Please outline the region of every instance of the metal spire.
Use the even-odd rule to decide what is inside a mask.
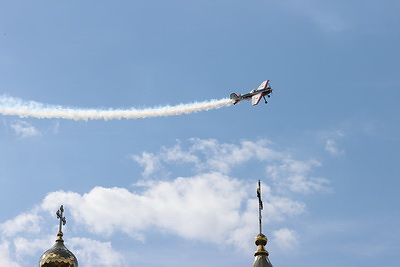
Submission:
[[[257,197],[259,201],[259,230],[261,235],[262,231],[262,219],[261,210],[263,210],[263,203],[261,199],[261,184],[260,180],[258,180]]]
[[[59,219],[59,230],[58,235],[57,233],[58,239],[56,240],[62,241],[62,237],[63,235],[62,230],[62,226],[66,224],[66,219],[63,215],[64,210],[63,205],[61,205],[59,210],[57,210],[56,215],[57,215],[57,219]]]
[[[268,241],[267,237],[263,234],[262,233],[262,219],[261,210],[263,210],[263,203],[261,199],[261,182],[259,179],[258,181],[257,196],[259,203],[259,233],[255,238],[255,243],[257,247],[257,249],[254,254],[255,258],[256,257],[252,267],[272,267],[272,265],[268,258],[269,254],[269,253],[265,248],[266,245]]]

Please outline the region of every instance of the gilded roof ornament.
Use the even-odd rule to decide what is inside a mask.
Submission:
[[[78,267],[78,262],[74,254],[65,247],[64,242],[62,238],[63,234],[62,230],[62,226],[66,224],[66,219],[63,215],[64,211],[63,204],[60,208],[56,213],[57,217],[59,220],[59,230],[57,234],[57,238],[53,247],[46,251],[41,257],[39,263],[39,267]]]
[[[57,233],[58,239],[56,240],[60,240],[62,241],[63,232],[62,231],[62,226],[66,224],[66,219],[63,215],[64,211],[63,205],[61,205],[59,210],[57,210],[56,215],[57,215],[57,219],[59,219],[59,228],[58,235]]]
[[[269,257],[269,253],[264,247],[268,241],[267,237],[263,234],[262,233],[262,216],[261,212],[263,209],[263,203],[261,197],[261,182],[259,179],[258,181],[257,196],[259,204],[259,233],[255,238],[255,243],[257,247],[257,249],[254,254],[255,258],[256,256],[254,263],[253,262],[253,267],[272,267],[272,265],[269,260],[268,255]]]

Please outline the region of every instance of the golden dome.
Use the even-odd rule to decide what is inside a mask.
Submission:
[[[74,254],[65,247],[64,242],[62,238],[62,232],[59,232],[58,235],[59,238],[57,239],[55,244],[41,256],[39,264],[40,267],[78,267],[78,262]]]
[[[78,267],[78,263],[77,259],[74,254],[65,247],[64,242],[62,238],[63,234],[61,230],[62,230],[62,225],[65,225],[66,222],[65,217],[62,216],[63,212],[63,206],[56,212],[57,216],[60,220],[60,226],[59,231],[57,235],[58,237],[55,244],[41,256],[39,263],[39,267]]]

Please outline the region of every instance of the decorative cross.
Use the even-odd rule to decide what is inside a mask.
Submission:
[[[66,219],[67,218],[63,217],[63,214],[64,210],[63,205],[61,205],[59,210],[56,213],[57,217],[60,221],[59,226],[59,232],[62,232],[62,225],[65,225],[66,223]]]
[[[257,197],[259,201],[259,225],[260,235],[262,232],[262,219],[261,210],[263,210],[263,203],[261,199],[261,184],[260,180],[258,180]]]

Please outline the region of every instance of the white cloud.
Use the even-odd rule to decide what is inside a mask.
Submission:
[[[96,240],[87,238],[75,237],[71,237],[66,240],[65,246],[73,252],[78,259],[80,265],[87,266],[111,266],[115,267],[122,266],[126,266],[123,255],[114,250],[110,242],[103,242]],[[0,245],[0,266],[12,266],[14,267],[21,266],[17,263],[23,263],[27,257],[32,256],[34,257],[43,253],[53,245],[55,241],[55,236],[45,235],[47,237],[37,238],[21,237],[11,238],[10,241],[3,241]],[[15,260],[11,259],[12,254]],[[11,241],[13,246],[9,246]]]
[[[340,155],[344,153],[344,150],[340,150],[337,145],[335,141],[336,140],[331,139],[327,139],[325,145],[325,150],[329,152],[331,155],[336,156]]]
[[[71,249],[70,249],[79,260],[79,265],[86,266],[102,266],[111,267],[126,266],[124,258],[121,254],[114,250],[110,242],[102,242],[95,240],[87,238],[72,238],[68,240],[71,245]]]
[[[143,175],[147,177],[155,174],[160,170],[171,169],[170,165],[176,163],[192,163],[194,167],[193,171],[197,173],[211,171],[227,175],[234,171],[236,167],[257,162],[258,166],[263,163],[268,164],[267,171],[268,176],[281,191],[288,191],[306,194],[321,191],[329,191],[327,179],[319,177],[310,177],[310,174],[314,167],[318,167],[322,164],[315,160],[311,159],[306,161],[293,159],[290,153],[278,151],[269,147],[273,144],[266,140],[261,140],[254,142],[246,140],[233,144],[220,143],[214,139],[195,139],[193,138],[189,147],[185,151],[180,142],[175,146],[171,148],[164,147],[157,153],[142,152],[142,156],[135,155],[131,157],[137,162],[144,167]]]
[[[143,152],[141,156],[133,155],[130,157],[145,169],[142,173],[143,176],[149,176],[155,172],[161,169],[161,165],[158,157],[151,153],[145,152]]]
[[[52,216],[62,203],[76,228],[103,239],[123,233],[135,239],[144,241],[149,231],[169,234],[188,239],[213,243],[217,245],[228,245],[247,252],[253,248],[252,238],[258,231],[258,201],[255,193],[256,181],[242,180],[229,175],[237,165],[246,167],[252,164],[268,163],[267,173],[273,183],[263,185],[262,195],[265,215],[263,221],[271,230],[277,221],[281,227],[287,220],[304,213],[306,209],[305,203],[294,199],[291,192],[310,193],[326,190],[327,179],[321,178],[314,178],[309,175],[320,163],[314,159],[305,161],[293,159],[290,154],[272,149],[269,141],[243,141],[236,144],[224,144],[212,139],[208,140],[192,139],[190,145],[186,149],[180,142],[171,148],[164,147],[157,153],[144,152],[139,156],[131,156],[134,160],[143,166],[145,179],[135,183],[133,191],[120,187],[109,188],[97,186],[85,193],[58,191],[49,193],[31,213],[24,213],[0,225],[0,232],[8,243],[13,244],[11,251],[8,246],[3,248],[3,253],[8,253],[18,260],[49,248],[53,238],[43,239],[48,233],[43,234],[44,230],[42,225],[46,217]],[[111,259],[119,266],[124,266],[124,257],[112,248],[111,243],[80,237],[69,237],[67,245],[71,246],[83,265],[92,266]],[[193,175],[186,177],[178,177],[162,180],[148,178],[161,170],[172,170],[174,165],[193,164]],[[297,243],[294,230],[280,229],[273,234],[281,248],[285,248]]]
[[[9,243],[4,241],[0,243],[0,266],[15,267],[19,267],[21,266],[10,258],[10,254]]]
[[[196,155],[189,151],[184,151],[182,148],[181,143],[178,139],[178,144],[171,148],[162,147],[161,151],[162,157],[166,162],[172,162],[191,163],[198,164],[200,160]]]
[[[337,156],[341,155],[345,153],[344,149],[339,148],[339,146],[336,142],[341,139],[346,136],[345,135],[341,130],[337,130],[335,131],[323,131],[319,133],[318,134],[319,140],[323,140],[325,147],[324,147],[327,152],[333,156]]]
[[[54,243],[55,237],[53,236],[48,236],[48,234],[46,238],[37,238],[33,239],[22,237],[16,237],[13,241],[13,242],[15,249],[16,258],[21,260],[27,255],[34,255],[38,252],[40,251],[44,252],[43,249],[47,247],[50,248],[49,246],[50,245],[52,240]]]
[[[21,232],[36,233],[38,233],[40,230],[41,217],[36,214],[36,212],[32,212],[34,213],[23,213],[12,219],[0,224],[0,231],[3,237],[4,236],[13,236]]]
[[[177,235],[189,239],[195,239],[218,244],[228,243],[239,248],[244,248],[249,246],[247,239],[257,228],[257,210],[258,204],[250,184],[216,172],[204,174],[189,178],[180,177],[170,181],[144,181],[139,184],[145,189],[139,194],[131,192],[123,188],[112,188],[96,187],[86,194],[81,195],[76,193],[60,191],[50,193],[43,201],[42,206],[44,210],[52,211],[62,203],[69,207],[75,222],[82,224],[90,231],[100,235],[108,236],[118,232],[124,232],[135,238],[143,240],[146,231],[152,229]],[[305,204],[288,198],[269,195],[271,190],[266,190],[264,203],[267,216],[265,221],[283,221],[288,217],[296,216],[304,212]]]
[[[234,167],[249,161],[253,160],[266,161],[270,161],[281,157],[281,153],[271,149],[267,146],[271,143],[264,140],[254,142],[245,140],[237,144],[219,144],[217,140],[213,139],[204,140],[200,139],[192,139],[193,145],[190,149],[192,153],[199,153],[203,154],[205,159],[202,164],[198,164],[197,167],[202,170],[212,170],[227,174],[231,172]]]
[[[327,185],[329,184],[329,180],[321,177],[310,177],[309,174],[314,167],[320,166],[319,162],[315,160],[301,161],[292,159],[288,157],[276,164],[272,164],[269,166],[267,168],[268,177],[270,177],[278,187],[279,191],[289,191],[297,193],[308,194],[315,192],[322,191],[326,192],[331,190]]]
[[[282,221],[288,216],[293,216],[302,214],[305,211],[306,207],[304,203],[290,199],[291,198],[273,196],[269,196],[270,200],[264,204],[265,213],[268,214],[267,220],[276,221]]]
[[[246,184],[218,173],[210,173],[188,178],[177,178],[172,181],[148,181],[141,184],[144,190],[141,194],[132,193],[123,188],[112,188],[96,187],[86,194],[82,195],[62,191],[50,193],[43,201],[42,206],[44,210],[54,210],[61,203],[69,206],[76,222],[80,222],[96,233],[109,235],[117,231],[125,232],[139,239],[143,236],[143,231],[154,227],[162,231],[173,233],[186,238],[193,238],[207,241],[216,242],[226,237],[227,233],[238,226],[240,219],[240,208],[243,202],[247,201],[248,194]],[[91,211],[88,215],[87,210]],[[212,227],[213,231],[209,231]]]
[[[11,124],[11,128],[15,131],[16,134],[23,138],[35,136],[40,135],[40,132],[33,126],[27,122],[25,121],[16,121],[15,123]]]
[[[196,172],[213,171],[228,174],[232,172],[235,167],[250,161],[271,161],[279,159],[284,155],[280,152],[269,148],[270,142],[266,140],[261,140],[254,142],[245,140],[235,144],[220,143],[214,139],[202,139],[192,138],[190,146],[185,150],[180,142],[172,148],[162,147],[159,153],[155,153],[143,152],[141,156],[136,155],[132,155],[132,159],[144,167],[143,176],[149,176],[160,170],[165,169],[163,164],[186,163],[192,163]]]
[[[273,232],[273,241],[277,246],[283,250],[288,250],[293,249],[297,247],[299,243],[297,234],[294,230],[286,229],[288,228],[283,228]]]

